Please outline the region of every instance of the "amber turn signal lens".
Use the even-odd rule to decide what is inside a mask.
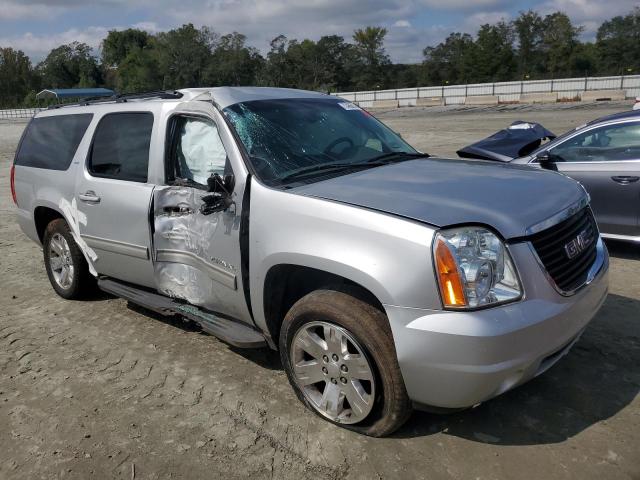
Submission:
[[[442,295],[443,302],[446,307],[463,307],[467,305],[463,286],[454,256],[446,244],[445,240],[438,237],[435,252],[435,259],[440,290]]]

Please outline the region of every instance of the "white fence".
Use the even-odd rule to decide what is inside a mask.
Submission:
[[[333,93],[336,95],[365,107],[371,107],[373,101],[384,100],[398,100],[400,106],[416,105],[416,98],[444,97],[444,104],[463,104],[466,97],[485,95],[497,96],[500,102],[518,102],[522,94],[541,93],[557,93],[559,101],[580,99],[581,92],[603,90],[625,90],[627,98],[640,96],[640,75],[627,76],[593,77],[546,80],[502,82],[478,84],[409,88],[404,89]]]
[[[24,108],[20,109],[12,109],[0,110],[0,120],[7,119],[11,120],[20,119],[29,119],[42,109],[36,108]]]

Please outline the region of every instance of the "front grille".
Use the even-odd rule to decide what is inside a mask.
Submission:
[[[586,282],[589,271],[597,256],[596,248],[598,237],[598,233],[596,223],[589,207],[586,207],[562,222],[529,237],[538,256],[549,274],[559,289],[566,292],[574,290]],[[581,234],[589,240],[581,247],[575,248],[577,244],[576,240]]]

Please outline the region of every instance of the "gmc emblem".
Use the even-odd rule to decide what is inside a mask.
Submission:
[[[587,228],[580,232],[577,237],[572,240],[568,243],[564,245],[564,249],[566,254],[569,259],[572,259],[586,249],[591,243],[593,239],[592,234],[592,228]]]

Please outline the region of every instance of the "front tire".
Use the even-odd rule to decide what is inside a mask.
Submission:
[[[77,245],[65,220],[57,219],[50,222],[45,231],[43,239],[43,250],[45,267],[51,284],[57,294],[66,299],[79,299],[95,289],[95,280],[89,271],[87,263],[81,250]]]
[[[367,435],[377,437],[388,435],[401,426],[411,414],[412,409],[398,365],[393,339],[387,318],[380,310],[360,299],[343,292],[328,290],[318,290],[307,295],[298,301],[287,314],[283,322],[279,340],[281,360],[291,384],[299,399],[316,414],[342,427]]]

